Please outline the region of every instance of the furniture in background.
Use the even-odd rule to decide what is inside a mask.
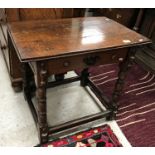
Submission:
[[[143,12],[143,16],[141,22],[141,24],[139,28],[139,33],[140,33],[146,36],[151,39],[153,43],[150,45],[142,49],[137,51],[136,54],[136,63],[140,64],[145,69],[148,71],[155,73],[155,9],[144,9]]]
[[[105,16],[113,20],[126,26],[130,28],[134,28],[133,27],[137,19],[138,14],[140,10],[141,9],[131,8],[100,8],[96,9],[89,9],[90,12],[92,12],[93,16]]]
[[[134,56],[137,48],[151,43],[149,39],[105,17],[92,17],[86,18],[72,18],[66,19],[30,21],[9,23],[8,30],[8,34],[9,50],[17,49],[15,51],[22,65],[24,94],[26,99],[29,104],[37,124],[41,144],[42,143],[46,143],[52,134],[63,130],[83,124],[97,120],[105,117],[109,120],[114,119],[118,109],[117,105],[122,91],[126,73],[131,66],[134,60]],[[49,127],[47,123],[46,91],[47,87],[52,87],[80,80],[83,87],[88,86],[98,98],[106,109],[98,113],[74,120],[55,126]],[[89,73],[88,71],[89,67],[101,65],[110,63],[120,63],[120,69],[115,87],[113,92],[112,99],[109,99],[101,93],[99,89],[95,86],[89,78]],[[82,70],[81,75],[79,76],[59,81],[50,82],[47,80],[50,75],[59,74],[77,69]],[[30,70],[32,70],[36,87],[35,93],[36,95],[36,104],[33,104],[31,99],[33,93],[31,88]]]
[[[137,50],[135,58],[136,56],[135,62],[139,64],[145,69],[154,73],[155,73],[155,9],[147,8],[149,9],[145,9],[127,8],[105,8],[101,9],[90,9],[90,12],[93,12],[93,15],[96,16],[105,16],[114,20],[136,31],[151,39],[153,42],[154,43],[146,47],[141,51]]]
[[[40,20],[51,19],[66,18],[75,17],[84,16],[84,13],[85,9],[65,9],[61,8],[53,9],[55,8],[38,9],[40,8],[27,9],[21,8],[23,9],[5,9],[1,8],[0,11],[0,47],[5,60],[8,71],[11,81],[13,87],[16,92],[21,91],[22,89],[22,81],[21,64],[19,60],[15,51],[9,51],[8,49],[7,32],[7,23],[18,21],[23,22],[21,21],[34,20]],[[58,81],[63,79],[64,78],[64,74],[60,74],[62,75],[55,75],[55,79],[58,80]]]

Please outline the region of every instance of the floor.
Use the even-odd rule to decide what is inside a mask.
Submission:
[[[29,108],[28,105],[24,99],[22,92],[20,93],[16,93],[13,91],[3,57],[1,51],[0,52],[0,100],[0,129],[1,127],[0,134],[0,146],[25,146],[29,147],[37,145],[39,142],[36,126]],[[82,87],[80,87],[78,82],[74,83],[61,86],[54,88],[48,89],[47,94],[48,102],[47,100],[48,123],[53,125],[67,121],[72,119],[77,118],[93,113],[100,111],[100,106],[95,104],[95,102]],[[115,121],[107,122],[101,120],[96,124],[91,126],[97,126],[101,124],[105,124],[106,123],[110,125],[114,132],[117,136],[122,145],[126,147],[131,147],[130,143],[127,140],[121,131],[119,127]],[[72,72],[66,75],[71,76],[76,73]],[[83,128],[87,128],[86,124]]]

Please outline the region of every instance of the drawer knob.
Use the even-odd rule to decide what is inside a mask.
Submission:
[[[116,59],[116,55],[112,55],[112,60],[115,60]]]
[[[63,65],[65,66],[63,67],[67,67],[71,64],[67,61],[66,62],[65,61]]]
[[[121,14],[117,14],[116,17],[118,19],[122,17],[122,15]]]
[[[99,56],[90,56],[88,57],[83,59],[84,63],[87,65],[92,66],[90,65],[95,65],[99,58]]]
[[[121,62],[124,60],[121,56],[118,60]]]

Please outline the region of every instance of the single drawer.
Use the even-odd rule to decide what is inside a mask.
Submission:
[[[113,63],[117,63],[121,61],[125,58],[127,52],[127,48],[123,49],[119,49],[111,51],[97,52],[92,53],[84,54],[73,56],[69,56],[48,60],[47,65],[48,69],[48,73],[51,74],[57,74],[78,69],[82,69],[91,67],[92,66],[96,66],[100,65]]]

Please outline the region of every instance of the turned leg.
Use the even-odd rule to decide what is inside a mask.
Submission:
[[[47,118],[46,97],[46,91],[47,77],[47,73],[46,68],[44,63],[38,63],[37,68],[38,68],[37,79],[37,86],[36,90],[37,100],[38,120],[38,127],[40,140],[41,144],[48,142],[48,131]]]
[[[115,119],[118,108],[118,102],[120,97],[122,93],[125,80],[127,73],[127,72],[131,67],[134,62],[135,56],[136,48],[131,48],[128,52],[126,57],[123,62],[120,62],[119,67],[120,69],[118,74],[118,78],[116,82],[112,96],[111,105],[112,103],[112,114],[106,119],[111,120]]]
[[[22,78],[18,79],[15,79],[11,78],[11,83],[13,88],[15,92],[21,92],[22,90],[22,89],[23,85],[22,87],[23,83]]]
[[[81,86],[85,87],[83,86],[86,86],[88,83],[88,79],[89,75],[88,68],[84,69],[81,73],[81,84],[80,82]]]

